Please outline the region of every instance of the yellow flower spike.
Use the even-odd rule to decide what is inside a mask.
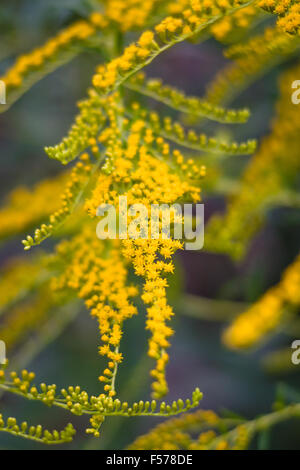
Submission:
[[[123,158],[114,160],[114,171],[112,176],[104,176],[100,174],[98,183],[93,193],[91,200],[87,202],[86,209],[91,215],[95,215],[97,208],[102,202],[119,203],[113,195],[110,200],[106,198],[108,188],[113,186],[114,182],[119,183],[126,182],[129,177],[133,182],[133,187],[126,194],[130,202],[147,202],[147,206],[158,201],[169,203],[175,202],[186,194],[198,192],[199,188],[189,185],[182,184],[180,177],[170,169],[167,163],[159,161],[149,153],[143,143],[143,138],[145,134],[145,123],[139,116],[130,123],[126,147],[122,146]],[[149,342],[149,355],[157,360],[157,369],[152,374],[156,380],[153,387],[155,397],[159,397],[167,393],[167,385],[164,377],[168,356],[165,350],[169,345],[168,339],[173,333],[172,329],[164,325],[173,315],[172,309],[167,305],[166,296],[167,281],[162,276],[163,272],[173,272],[173,265],[169,263],[163,263],[157,259],[159,253],[168,260],[183,245],[177,240],[133,240],[129,239],[122,242],[122,248],[125,258],[131,262],[137,274],[146,278],[142,298],[146,304],[150,304],[148,308],[148,318],[146,326],[151,332],[152,338]],[[102,338],[114,347],[120,343],[121,334],[118,324],[113,327],[111,336],[106,334]],[[118,361],[119,357],[106,346],[102,346],[99,351]],[[135,166],[127,165],[126,160],[138,159]],[[164,147],[164,141],[160,136],[157,140],[157,144]],[[152,181],[156,181],[159,189],[157,194]],[[118,143],[118,137],[114,138]],[[165,153],[169,155],[169,150]]]
[[[99,41],[98,32],[107,26],[107,20],[100,21],[100,15],[92,15],[91,20],[84,21],[82,20],[75,22],[65,29],[60,32],[42,46],[37,48],[31,52],[19,57],[14,64],[5,74],[1,79],[6,85],[9,99],[8,104],[5,108],[6,109],[24,93],[28,86],[28,82],[31,85],[40,80],[42,76],[46,75],[50,72],[64,63],[69,61],[79,53],[85,46],[87,40],[94,40]]]
[[[277,23],[280,29],[290,34],[297,35],[300,31],[300,7],[299,3],[292,0],[279,0],[270,2],[269,0],[260,0],[257,5],[268,12],[275,14],[279,16]]]
[[[197,3],[191,2],[192,9],[187,9],[182,12],[182,18],[172,17],[167,17],[155,27],[158,38],[150,31],[142,34],[136,44],[132,44],[126,48],[121,56],[108,63],[105,67],[101,67],[93,78],[92,82],[94,87],[103,95],[107,94],[111,91],[115,89],[120,85],[135,72],[139,70],[166,49],[170,47],[177,42],[183,41],[190,36],[204,29],[205,25],[210,23],[213,17],[215,21],[221,18],[227,11],[233,12],[240,7],[243,3],[248,4],[247,0],[233,0],[232,4],[226,2],[222,6],[215,1],[208,7],[202,9]],[[147,43],[147,48],[143,45]]]
[[[279,284],[267,291],[261,299],[257,302],[247,311],[238,316],[223,334],[223,339],[226,345],[232,348],[247,348],[252,346],[263,340],[268,334],[278,327],[285,313],[285,308],[289,306],[300,305],[300,254],[295,261],[285,271]]]
[[[300,168],[300,160],[298,154],[298,138],[300,130],[298,115],[298,108],[291,102],[291,84],[300,71],[299,64],[283,74],[280,80],[280,88],[281,94],[277,104],[277,112],[272,124],[272,132],[263,139],[259,149],[249,163],[240,182],[241,187],[237,195],[230,198],[228,209],[225,216],[213,216],[206,230],[205,245],[206,249],[230,254],[234,258],[239,259],[244,255],[251,237],[258,231],[262,224],[267,210],[272,204],[277,204],[279,195],[287,188],[287,182],[290,190],[297,187],[297,178]],[[288,153],[289,159],[285,158]]]

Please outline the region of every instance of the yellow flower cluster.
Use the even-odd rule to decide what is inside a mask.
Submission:
[[[99,377],[100,381],[105,383],[104,390],[111,396],[115,396],[115,377],[118,365],[123,357],[119,350],[122,333],[123,322],[137,313],[136,309],[129,300],[137,294],[137,289],[127,285],[127,268],[120,251],[118,241],[112,241],[110,246],[105,245],[97,238],[94,224],[88,224],[81,233],[69,242],[63,242],[58,248],[58,255],[64,259],[68,260],[68,265],[63,275],[53,282],[53,289],[58,290],[68,288],[76,291],[79,297],[84,299],[87,307],[98,321],[101,338],[104,344],[99,349],[100,354],[108,358],[108,367],[104,371],[103,375]]]
[[[221,41],[225,41],[230,38],[231,42],[233,40],[232,36],[236,36],[237,31],[242,30],[246,30],[251,24],[254,19],[258,17],[260,11],[255,7],[251,5],[240,10],[238,10],[214,23],[209,29],[211,33],[217,40]],[[188,8],[190,4],[190,0],[179,0],[176,2],[170,2],[167,8],[168,13],[172,15],[178,15],[182,14],[184,10]],[[220,2],[219,4],[220,8],[222,6]]]
[[[204,168],[199,168],[193,159],[185,161],[183,155],[177,150],[171,151],[169,145],[160,137],[156,138],[152,130],[148,128],[147,122],[137,116],[130,121],[124,118],[121,132],[129,133],[125,143],[122,138],[118,123],[117,115],[111,109],[110,124],[99,136],[99,140],[106,148],[107,159],[103,167],[92,198],[86,203],[86,210],[95,217],[98,207],[103,203],[119,204],[118,186],[122,185],[129,190],[120,194],[126,194],[129,205],[140,202],[148,206],[155,203],[171,203],[190,193],[194,201],[199,200],[200,189],[190,181],[198,181],[203,175]],[[162,158],[156,158],[160,154]]]
[[[79,44],[92,36],[97,32],[97,28],[101,28],[106,26],[106,22],[100,14],[95,14],[91,17],[91,21],[79,21],[62,31],[55,37],[51,39],[44,45],[32,51],[31,53],[20,56],[17,60],[13,67],[10,68],[6,75],[1,78],[6,84],[7,89],[20,87],[28,74],[33,70],[38,70],[58,53],[62,50],[68,49],[71,46],[75,46]]]
[[[186,198],[196,202],[200,197],[200,189],[189,182],[189,177],[199,178],[199,171],[194,173],[188,170],[196,165],[192,159],[186,165],[179,151],[173,151],[175,171],[167,160],[170,156],[170,148],[162,139],[158,139],[158,154],[162,154],[162,160],[152,154],[155,141],[154,135],[147,127],[145,121],[138,119],[131,122],[125,121],[123,131],[128,132],[126,143],[119,137],[118,121],[111,116],[111,127],[106,129],[98,139],[107,146],[107,153],[109,160],[104,167],[105,173],[101,173],[91,199],[86,202],[86,210],[94,217],[97,212],[97,208],[103,204],[110,204],[119,209],[119,195],[126,195],[128,207],[134,204],[144,204],[149,211],[151,204],[172,204]],[[131,261],[137,274],[145,279],[142,298],[148,306],[147,310],[148,314],[147,327],[151,332],[152,336],[149,342],[149,356],[157,360],[157,367],[152,371],[152,375],[156,380],[153,385],[155,397],[161,396],[167,392],[167,387],[165,379],[165,368],[169,357],[165,351],[169,345],[168,337],[172,335],[172,329],[165,324],[173,315],[172,309],[167,305],[166,292],[167,282],[164,275],[173,272],[173,264],[168,261],[177,249],[183,246],[179,240],[167,239],[151,239],[149,232],[147,239],[125,239],[121,241],[125,258]]]
[[[124,247],[123,254],[132,262],[136,274],[143,276],[145,281],[143,288],[142,299],[147,306],[147,318],[146,327],[151,333],[148,353],[150,357],[156,360],[156,368],[151,371],[151,375],[155,380],[152,385],[154,398],[160,398],[168,392],[167,381],[166,383],[165,372],[169,357],[165,350],[170,346],[168,339],[174,332],[167,324],[174,314],[172,308],[167,304],[166,288],[168,285],[165,275],[174,271],[174,265],[170,262],[165,262],[172,256],[174,252],[181,248],[181,243],[177,240],[150,240],[129,240],[123,242]],[[160,260],[160,254],[163,260]]]
[[[116,24],[121,31],[125,32],[134,29],[139,29],[145,26],[152,14],[154,9],[160,2],[157,0],[112,0],[105,2],[105,18],[111,22]]]
[[[240,315],[226,331],[223,336],[224,341],[229,347],[240,348],[249,347],[262,340],[265,336],[276,328],[279,324],[285,312],[286,307],[300,306],[300,254],[293,264],[288,267],[284,273],[280,282],[276,286],[272,288],[256,303],[247,311]]]
[[[152,54],[153,47],[157,49],[158,47],[154,41],[154,34],[150,31],[142,34],[140,39],[138,45],[133,44],[127,47],[121,56],[113,60],[106,66],[102,65],[98,67],[96,75],[93,78],[93,84],[96,89],[103,93],[106,93],[114,88],[118,79],[122,79],[122,76],[131,72],[140,63],[144,63]]]
[[[62,193],[69,179],[69,172],[66,172],[51,179],[47,179],[35,185],[31,190],[25,187],[21,186],[12,191],[8,197],[4,206],[0,211],[0,238],[5,238],[13,235],[22,233],[46,218],[56,211],[59,204],[57,200],[53,195]]]
[[[298,66],[283,74],[280,83],[280,97],[277,107],[277,116],[273,123],[272,133],[263,140],[260,148],[247,167],[241,182],[241,187],[239,193],[230,199],[226,216],[213,216],[206,232],[206,248],[228,253],[237,258],[241,257],[244,253],[248,242],[260,227],[264,218],[264,214],[270,205],[275,204],[280,193],[286,189],[293,188],[296,184],[300,167],[299,150],[299,139],[300,125],[298,108],[291,101],[291,85],[295,76],[299,75],[300,68]]]
[[[244,0],[207,0],[203,2],[199,0],[191,0],[187,8],[180,13],[180,16],[169,16],[159,23],[155,28],[155,33],[152,31],[145,31],[136,42],[127,47],[122,55],[104,66],[99,67],[97,72],[93,79],[93,83],[94,87],[104,94],[109,92],[114,89],[117,85],[123,82],[132,74],[140,69],[152,60],[163,51],[171,47],[174,43],[182,41],[194,35],[210,23],[214,19],[215,21],[223,16],[226,11],[231,12],[240,7],[244,3],[248,3]]]
[[[247,30],[254,20],[257,20],[258,14],[258,9],[251,5],[243,9],[239,10],[231,15],[223,18],[211,26],[210,30],[213,36],[219,41],[224,42],[228,41],[232,42],[234,38],[240,31]]]
[[[277,23],[279,28],[290,34],[300,34],[300,5],[298,1],[292,0],[260,0],[258,5],[265,10],[279,16]]]

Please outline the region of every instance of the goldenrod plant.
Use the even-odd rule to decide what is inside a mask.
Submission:
[[[122,215],[122,201],[150,210],[153,205],[203,204],[207,195],[222,195],[227,199],[226,212],[211,217],[206,226],[204,251],[226,254],[237,264],[246,256],[250,243],[265,223],[272,209],[281,205],[299,209],[300,134],[299,108],[292,101],[292,83],[300,78],[300,66],[297,60],[300,49],[300,5],[294,0],[87,0],[81,2],[75,19],[42,44],[16,58],[0,78],[6,89],[6,102],[0,105],[0,113],[13,113],[15,103],[37,83],[78,56],[86,55],[98,61],[88,89],[78,103],[78,112],[64,138],[55,145],[45,147],[45,154],[62,170],[31,187],[18,186],[7,196],[0,211],[0,238],[3,245],[17,238],[23,243],[24,254],[9,258],[2,267],[0,289],[0,340],[5,341],[8,359],[0,371],[0,392],[67,411],[70,417],[89,415],[85,438],[105,438],[105,423],[125,417],[168,418],[147,434],[138,437],[127,449],[243,450],[253,445],[253,438],[280,422],[299,416],[299,399],[277,405],[272,412],[250,420],[233,414],[219,414],[203,409],[190,413],[201,402],[205,379],[192,391],[186,388],[183,399],[169,386],[167,373],[176,309],[169,298],[169,288],[176,271],[175,254],[184,250],[186,240],[175,237],[175,224],[185,225],[185,219],[172,216],[173,229],[170,237],[135,237],[126,229],[113,237],[98,237],[99,208],[114,207]],[[251,305],[184,297],[182,309],[189,316],[227,322],[221,337],[225,347],[236,352],[265,342],[280,329],[296,324],[300,301],[300,260],[298,255],[284,271],[280,281]],[[42,371],[28,372],[27,367],[45,347],[54,342],[79,315],[83,305],[93,319],[98,333],[102,370],[93,370],[85,360],[90,374],[98,378],[97,389],[91,393],[79,385],[35,383],[35,376],[43,375]],[[167,83],[165,77],[152,78],[149,68],[181,43],[200,44],[210,40],[216,41],[226,57],[226,64],[208,84],[204,96],[194,96]],[[145,332],[140,331],[148,340],[148,351],[141,368],[150,367],[151,397],[125,397],[118,377],[126,371],[127,357],[122,343],[131,327],[145,313]],[[241,94],[273,69],[280,73],[277,103],[267,135],[251,135],[251,98],[245,105],[237,106]],[[0,431],[42,444],[67,445],[74,439],[77,419],[60,431],[44,429],[42,424],[30,424],[9,416],[4,402],[0,409]],[[226,165],[234,160],[244,168],[238,175],[228,176]],[[141,370],[138,366],[131,379],[138,389]],[[164,222],[164,210],[158,216],[159,226]],[[140,235],[146,229],[140,219]],[[269,369],[273,358],[266,357]]]

